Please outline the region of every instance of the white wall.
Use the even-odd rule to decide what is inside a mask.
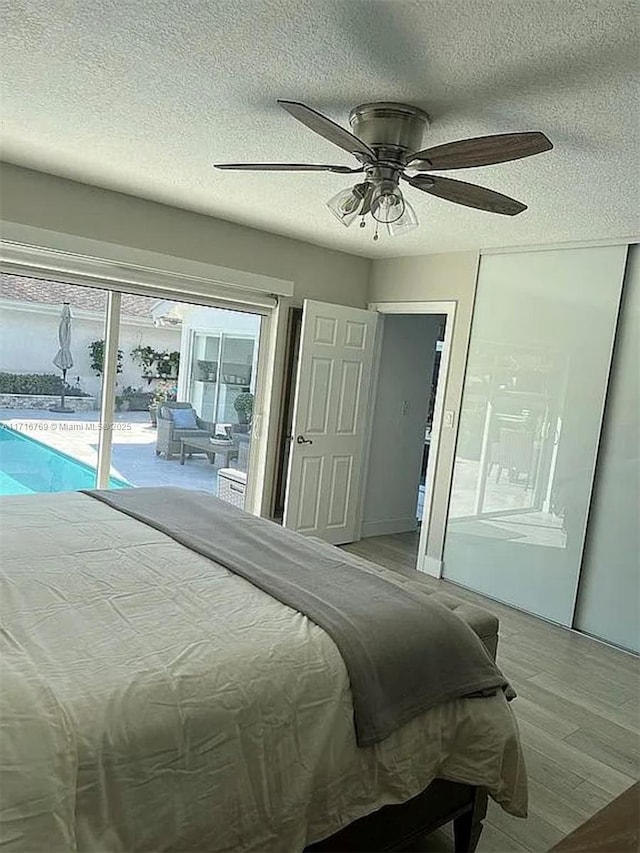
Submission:
[[[204,307],[199,307],[183,304],[180,311],[183,321],[183,329],[191,329],[206,330],[212,332],[237,332],[250,335],[257,335],[260,327],[260,319],[259,315],[243,312]]]
[[[640,544],[639,521],[640,495],[640,245],[630,247],[624,289],[624,296],[611,372],[583,563],[575,625],[580,629],[621,646],[640,652]]]
[[[416,530],[416,507],[429,399],[435,355],[435,346],[443,318],[438,315],[390,315],[383,315],[384,324],[376,399],[373,415],[370,457],[365,490],[362,536],[371,536]]]
[[[461,400],[478,268],[478,253],[466,252],[380,260],[373,263],[369,301],[456,301],[457,305],[449,369],[448,391],[444,403],[444,409],[456,412],[453,428],[443,427],[439,450],[439,460],[434,479],[434,494],[430,528],[426,551],[426,555],[440,561],[442,555],[443,541],[453,466],[458,417]]]
[[[2,220],[154,252],[293,281],[295,302],[308,298],[361,307],[366,306],[370,260],[214,218],[7,164],[2,164]]]
[[[0,371],[15,373],[61,373],[52,361],[58,349],[59,310],[40,312],[36,303],[30,308],[17,309],[4,303],[0,307]],[[127,386],[147,388],[141,377],[141,368],[133,362],[130,356],[131,349],[140,344],[149,345],[158,350],[178,350],[180,345],[180,332],[174,329],[158,328],[125,322],[121,326],[119,346],[123,351],[123,374],[118,376],[118,391]],[[90,368],[89,344],[95,340],[104,338],[104,319],[97,316],[77,316],[71,304],[72,320],[72,339],[71,350],[75,365],[68,372],[67,379],[73,386],[80,375],[80,388],[93,396],[99,396],[101,380]]]
[[[145,390],[153,390],[153,383],[148,384],[146,379],[142,378],[141,366],[133,362],[130,356],[131,349],[139,345],[152,347],[158,351],[180,351],[180,330],[170,328],[157,328],[149,326],[141,326],[122,320],[120,327],[119,347],[123,352],[123,373],[118,376],[116,393],[120,393],[122,389],[129,386]],[[101,332],[98,337],[103,338],[105,333]],[[99,383],[99,379],[95,377],[96,382]]]

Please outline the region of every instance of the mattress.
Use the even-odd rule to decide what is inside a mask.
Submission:
[[[2,670],[0,756],[3,765],[2,838],[8,851],[83,851],[194,850],[275,853],[298,850],[383,805],[407,800],[437,777],[484,786],[498,803],[513,814],[526,814],[526,777],[514,716],[503,695],[446,702],[415,719],[381,743],[365,748],[356,746],[349,682],[344,664],[332,640],[318,626],[229,571],[153,529],[80,493],[7,498],[2,501]]]

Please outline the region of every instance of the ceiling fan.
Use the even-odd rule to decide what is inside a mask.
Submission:
[[[532,156],[551,149],[553,145],[543,132],[508,133],[461,140],[420,150],[424,133],[429,125],[429,116],[419,108],[401,103],[383,102],[364,104],[352,110],[349,117],[352,133],[315,110],[299,102],[278,99],[279,105],[309,128],[356,158],[358,165],[354,168],[342,165],[302,164],[215,164],[217,169],[277,171],[327,171],[342,174],[363,174],[364,178],[353,186],[342,190],[327,202],[328,207],[345,226],[349,226],[360,216],[360,227],[364,227],[367,213],[377,222],[373,240],[378,240],[379,224],[384,224],[392,237],[401,234],[419,225],[416,214],[400,187],[400,179],[416,189],[458,204],[512,217],[527,209],[525,204],[487,188],[437,175],[411,174],[485,166]]]

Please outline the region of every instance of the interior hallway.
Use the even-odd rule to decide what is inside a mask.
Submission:
[[[493,612],[500,619],[499,664],[519,695],[512,705],[520,728],[529,776],[530,817],[526,820],[511,817],[490,801],[478,853],[507,853],[526,850],[543,853],[640,778],[640,659],[578,633],[574,633],[444,581],[425,576],[428,584]],[[364,539],[344,549],[392,569],[415,570],[418,534],[408,533]],[[453,851],[452,838],[444,828],[409,849],[429,853]]]

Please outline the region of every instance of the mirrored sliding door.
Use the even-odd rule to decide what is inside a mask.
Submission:
[[[575,601],[625,263],[626,245],[566,250],[525,252],[484,256],[481,262],[464,394],[460,420],[456,460],[444,554],[444,576],[467,587],[565,625],[571,624]]]

